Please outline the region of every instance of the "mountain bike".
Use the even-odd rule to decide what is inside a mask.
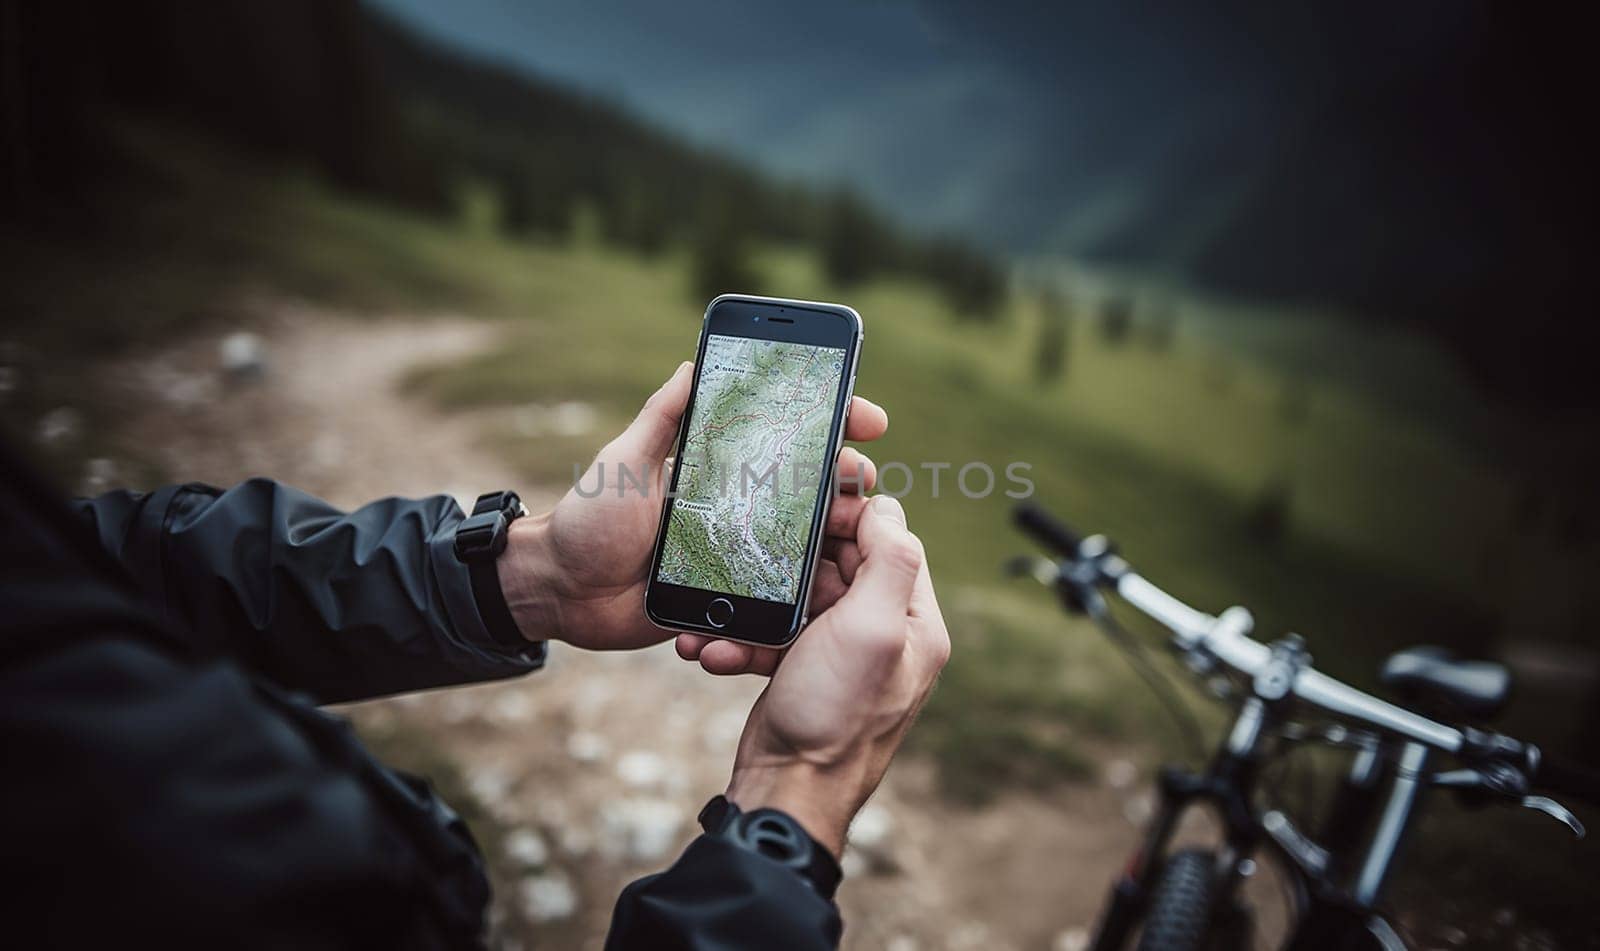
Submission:
[[[1255,920],[1240,891],[1263,853],[1277,858],[1289,881],[1294,911],[1286,947],[1298,951],[1406,947],[1378,905],[1400,849],[1429,789],[1450,789],[1476,804],[1502,803],[1538,811],[1564,824],[1580,839],[1585,832],[1579,818],[1545,792],[1600,804],[1600,773],[1543,756],[1538,746],[1476,726],[1454,725],[1355,689],[1315,669],[1303,639],[1291,633],[1266,644],[1250,637],[1254,620],[1246,609],[1233,606],[1214,616],[1185,604],[1138,574],[1103,535],[1081,537],[1036,505],[1017,509],[1017,525],[1054,557],[1018,557],[1010,567],[1054,589],[1068,611],[1090,617],[1128,653],[1136,669],[1169,705],[1177,703],[1163,676],[1144,655],[1139,639],[1118,624],[1109,610],[1108,591],[1165,628],[1182,663],[1237,709],[1205,771],[1164,766],[1157,780],[1158,803],[1141,847],[1115,883],[1090,947],[1100,951],[1123,949],[1137,934],[1139,951],[1191,951],[1250,947]],[[1512,684],[1508,670],[1497,663],[1459,659],[1438,648],[1410,648],[1386,660],[1379,679],[1410,705],[1482,724],[1504,706]],[[1260,803],[1257,792],[1273,792],[1263,769],[1304,744],[1323,744],[1349,754],[1330,807],[1314,835],[1302,832],[1282,809]],[[1220,845],[1170,851],[1179,821],[1193,808],[1210,806],[1219,818]]]

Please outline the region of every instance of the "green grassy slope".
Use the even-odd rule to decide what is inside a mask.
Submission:
[[[1086,625],[1063,618],[1044,591],[999,577],[1003,559],[1028,547],[1009,527],[1009,500],[999,493],[974,501],[955,491],[952,468],[934,499],[922,463],[1028,463],[1039,499],[1082,528],[1107,531],[1148,575],[1204,608],[1249,604],[1267,636],[1293,627],[1306,635],[1320,667],[1367,684],[1379,656],[1402,643],[1439,642],[1489,648],[1505,599],[1480,579],[1512,508],[1515,484],[1472,439],[1440,433],[1325,379],[1301,379],[1272,364],[1240,361],[1183,332],[1170,348],[1107,344],[1085,319],[1074,324],[1064,379],[1041,386],[1031,376],[1038,318],[1032,300],[1019,294],[994,326],[961,324],[925,285],[886,281],[847,291],[828,286],[808,253],[769,246],[758,255],[763,282],[744,291],[849,301],[863,313],[868,330],[858,390],[888,407],[892,433],[871,451],[880,462],[903,461],[917,476],[906,506],[928,549],[955,637],[955,658],[912,741],[938,757],[951,792],[975,799],[1004,782],[1044,783],[1090,770],[1080,739],[1086,734],[1128,738],[1156,752],[1177,749],[1175,733],[1147,692]],[[240,291],[298,295],[368,314],[468,313],[504,323],[505,346],[461,365],[420,372],[408,384],[449,407],[581,401],[593,405],[598,422],[587,434],[531,440],[511,431],[489,434],[533,482],[565,482],[693,348],[703,304],[689,295],[688,260],[678,251],[645,258],[607,248],[585,230],[563,245],[506,241],[482,225],[485,198],[477,192],[462,223],[453,227],[342,197],[301,176],[261,173],[205,150],[157,136],[143,144],[171,184],[158,199],[109,208],[99,241],[0,236],[9,273],[0,301],[7,313],[49,317],[8,325],[9,340],[33,349],[49,372],[4,414],[25,424],[43,408],[67,402],[96,414],[95,380],[73,370],[88,358],[238,315]],[[1262,486],[1277,477],[1292,485],[1288,533],[1273,545],[1259,542],[1245,526]],[[1537,703],[1519,725],[1550,728],[1558,706]]]

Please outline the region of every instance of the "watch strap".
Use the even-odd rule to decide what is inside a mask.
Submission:
[[[745,813],[721,794],[708,802],[699,815],[700,824],[706,833],[731,842],[790,868],[798,874],[824,899],[831,901],[842,878],[842,870],[832,854],[818,842],[791,816],[777,809],[764,808]]]
[[[480,495],[474,505],[472,514],[457,527],[454,543],[456,558],[467,566],[474,599],[485,627],[493,640],[502,647],[513,650],[524,650],[530,646],[522,634],[510,612],[500,583],[497,558],[507,548],[510,523],[527,512],[516,492],[502,491]]]

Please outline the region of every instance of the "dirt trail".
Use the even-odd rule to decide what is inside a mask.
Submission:
[[[757,679],[712,679],[661,647],[628,655],[592,655],[556,648],[545,671],[518,681],[361,704],[348,711],[369,732],[423,745],[456,765],[470,790],[506,832],[489,846],[501,870],[494,922],[502,946],[599,947],[615,894],[626,881],[666,864],[695,833],[694,814],[706,798],[722,788],[743,717],[762,684]],[[450,492],[467,502],[479,491],[514,485],[535,508],[553,503],[557,489],[525,486],[479,437],[479,417],[447,414],[397,393],[397,384],[414,365],[457,359],[494,344],[494,326],[460,319],[364,321],[290,304],[275,304],[259,326],[267,367],[258,380],[228,383],[217,370],[220,335],[200,337],[111,369],[135,411],[126,431],[174,477],[226,483],[252,475],[271,475],[348,506],[382,495]],[[901,761],[858,824],[840,899],[846,918],[846,947],[904,950],[946,948],[1081,948],[1110,879],[1134,843],[1149,802],[1130,763],[1107,750],[1108,779],[1065,788],[1048,796],[1009,792],[979,811],[946,804],[936,794],[927,762]]]

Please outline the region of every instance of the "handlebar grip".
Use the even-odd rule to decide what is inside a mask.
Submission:
[[[1076,556],[1083,538],[1041,507],[1030,503],[1021,503],[1014,510],[1014,520],[1020,529],[1047,548],[1065,556]]]
[[[1542,791],[1583,800],[1591,804],[1600,805],[1600,771],[1546,757],[1541,760],[1533,785]]]

